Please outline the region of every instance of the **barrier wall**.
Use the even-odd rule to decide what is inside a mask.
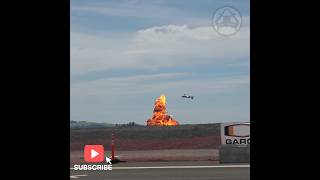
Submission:
[[[227,145],[226,145],[222,145],[219,149],[219,157],[220,163],[249,163],[250,161],[250,145],[248,146]]]

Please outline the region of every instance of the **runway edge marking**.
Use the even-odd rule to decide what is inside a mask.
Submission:
[[[69,177],[73,179],[85,176],[89,176],[87,175],[72,175]]]

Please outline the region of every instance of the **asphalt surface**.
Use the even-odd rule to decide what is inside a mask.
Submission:
[[[210,180],[250,180],[250,164],[221,164],[201,163],[195,162],[191,163],[187,162],[172,162],[168,163],[164,162],[161,163],[153,162],[150,163],[140,163],[130,164],[132,163],[117,164],[113,165],[113,171],[77,171],[70,169],[70,179],[93,180],[104,180],[102,179],[111,180],[177,180],[182,179],[185,180]]]

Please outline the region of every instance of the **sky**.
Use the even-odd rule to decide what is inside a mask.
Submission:
[[[112,123],[127,123],[133,121],[140,124],[146,124],[146,119],[151,118],[155,99],[163,93],[167,98],[167,111],[182,124],[188,124],[250,121],[250,11],[249,0],[198,0],[71,0],[70,27],[70,60],[71,66],[70,73],[70,108],[71,112],[70,120]],[[221,36],[212,28],[211,19],[216,9],[225,6],[232,6],[239,11],[242,17],[242,23],[240,29],[234,36]],[[193,95],[193,100],[180,97],[184,94]]]

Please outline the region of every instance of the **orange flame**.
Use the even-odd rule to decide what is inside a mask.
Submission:
[[[166,97],[163,95],[162,95],[156,99],[154,107],[153,114],[152,118],[148,119],[147,121],[147,125],[150,126],[172,126],[179,125],[178,121],[174,120],[172,116],[168,115],[167,116],[166,107]]]

